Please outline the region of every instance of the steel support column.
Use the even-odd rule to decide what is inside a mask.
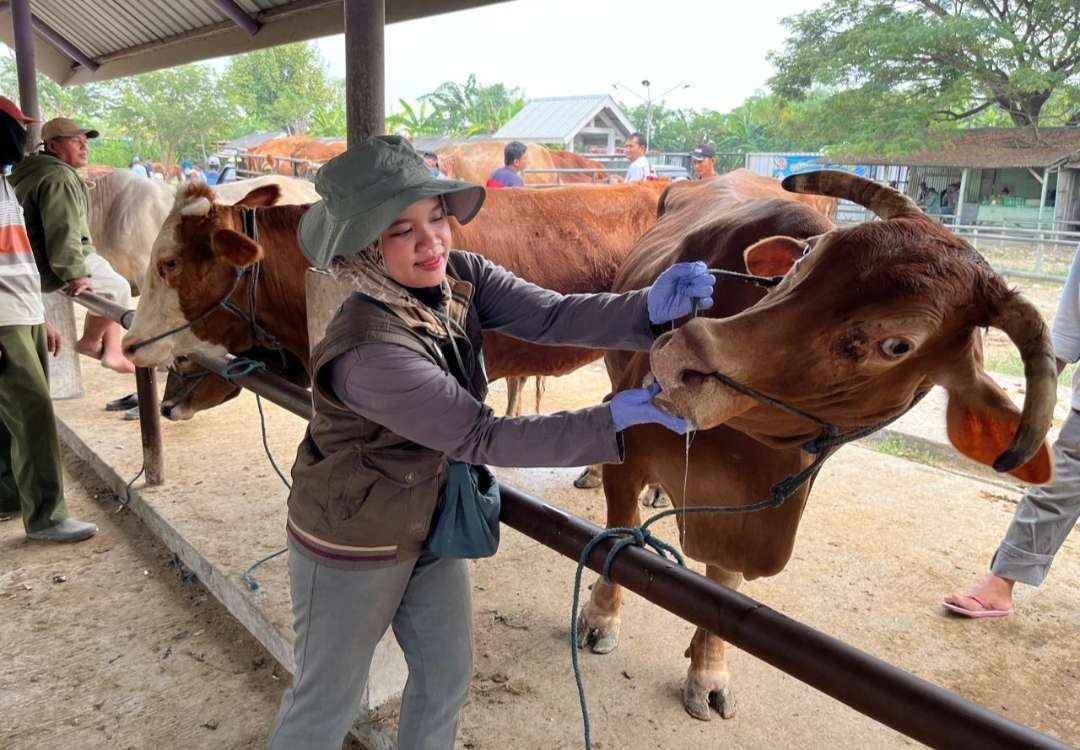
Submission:
[[[10,9],[11,13],[16,59],[20,106],[24,114],[35,119],[40,119],[36,81],[35,53],[33,44],[32,27],[33,22],[29,0],[12,0]],[[28,150],[32,149],[40,134],[40,123],[32,123],[28,128],[27,141],[26,145]]]
[[[346,99],[347,141],[350,146],[359,144],[369,137],[385,132],[384,109],[385,104],[384,83],[384,52],[385,0],[344,0],[344,23],[346,62]]]

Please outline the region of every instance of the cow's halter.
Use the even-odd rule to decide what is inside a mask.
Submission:
[[[733,379],[720,371],[709,373],[725,385],[761,403],[775,408],[788,414],[813,422],[822,429],[818,436],[800,446],[803,451],[816,456],[809,466],[798,472],[789,475],[772,486],[769,498],[749,505],[741,506],[703,506],[667,511],[651,518],[642,528],[667,515],[690,512],[735,513],[753,512],[777,507],[817,473],[833,450],[847,443],[867,436],[894,422],[908,412],[925,396],[929,389],[916,393],[909,404],[900,412],[876,424],[842,433],[839,427],[798,408],[766,395]],[[783,280],[782,276],[765,277],[721,269],[709,269],[708,273],[720,277],[725,277],[767,288],[775,287]],[[698,302],[695,298],[692,304],[691,318],[696,318],[698,313]]]
[[[233,283],[225,295],[203,313],[179,326],[136,343],[128,349],[132,352],[191,328],[205,320],[220,309],[228,312],[250,325],[252,336],[256,344],[260,344],[272,349],[282,349],[281,342],[257,323],[256,316],[257,291],[261,270],[261,261],[241,268],[235,268]],[[256,218],[256,209],[241,205],[241,224],[244,235],[253,241],[258,242],[258,232]],[[248,304],[250,313],[246,313],[231,301],[242,281],[249,274],[251,278],[248,289]]]

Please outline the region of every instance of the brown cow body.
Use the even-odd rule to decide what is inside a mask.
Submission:
[[[1050,469],[1043,439],[1055,397],[1053,362],[1045,327],[1032,306],[1011,293],[971,248],[928,219],[896,191],[847,177],[801,175],[794,184],[862,202],[887,220],[839,230],[792,194],[776,189],[762,193],[761,184],[735,172],[700,185],[674,186],[663,198],[661,219],[644,235],[621,269],[614,292],[646,286],[672,262],[702,260],[712,268],[785,276],[783,284],[768,292],[720,277],[709,314],[659,338],[650,355],[614,352],[606,360],[614,391],[639,386],[652,368],[668,405],[699,427],[691,441],[650,424],[625,431],[626,462],[603,467],[608,527],[636,526],[641,522],[636,497],[646,482],[662,484],[677,506],[744,506],[770,497],[772,485],[808,466],[813,457],[799,447],[820,433],[821,426],[759,402],[726,386],[711,373],[721,372],[740,383],[840,427],[843,431],[876,424],[905,410],[916,394],[936,383],[950,389],[949,434],[960,451],[984,462],[994,462],[1015,432],[1018,447],[1005,453],[998,465],[1032,481],[1046,481]],[[734,589],[744,579],[775,575],[788,564],[810,483],[796,490],[780,507],[743,515],[700,514],[676,515],[683,551],[705,564],[708,577]],[[691,641],[683,704],[694,718],[709,719],[712,707],[728,718],[735,711],[722,639],[699,629]],[[1019,344],[1030,373],[1024,423],[1008,399],[981,370],[978,326],[999,325]],[[616,648],[620,623],[621,589],[600,579],[580,615],[581,643],[602,654]]]
[[[240,227],[239,209],[211,204],[211,194],[201,186],[191,185],[181,194],[158,239],[148,278],[149,289],[141,301],[127,342],[144,339],[193,319],[219,301],[230,290],[235,268],[261,259],[262,265],[256,299],[258,324],[281,341],[307,368],[309,360],[304,272],[308,266],[294,238],[303,207],[268,207],[258,210],[259,253],[233,255],[211,248],[210,235],[219,228],[235,230]],[[639,185],[585,186],[536,190],[527,189],[492,191],[479,215],[465,227],[453,225],[454,247],[480,253],[525,279],[562,293],[608,291],[620,264],[638,237],[655,219],[657,192]],[[602,356],[601,350],[537,346],[495,334],[485,334],[485,356],[489,377],[564,374]],[[216,354],[247,351],[261,342],[253,341],[249,324],[222,310],[188,330],[139,350],[133,357],[138,364],[166,362],[191,351]],[[198,398],[175,416],[187,416],[222,401],[218,392],[209,403]],[[240,201],[239,205],[266,205],[269,194],[260,194]],[[246,310],[246,279],[232,298]]]
[[[280,174],[300,177],[309,176],[309,171],[306,164],[289,160],[294,159],[319,165],[327,161],[345,150],[346,144],[344,140],[326,143],[307,136],[290,136],[268,140],[250,149],[249,153],[257,156],[245,158],[244,168],[254,172],[274,172]]]

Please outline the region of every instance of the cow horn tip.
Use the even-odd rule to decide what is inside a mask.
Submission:
[[[993,469],[1000,473],[1006,473],[1014,470],[1025,464],[1025,458],[1013,450],[1007,450],[996,458],[993,464]]]

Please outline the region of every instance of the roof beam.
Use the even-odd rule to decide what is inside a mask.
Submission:
[[[258,32],[262,24],[249,16],[245,11],[236,4],[235,0],[214,0],[215,4],[222,13],[252,36]]]
[[[36,15],[31,14],[32,26],[38,34],[74,63],[95,72],[101,65],[89,57],[63,36]],[[11,11],[11,1],[0,2],[0,13]]]

